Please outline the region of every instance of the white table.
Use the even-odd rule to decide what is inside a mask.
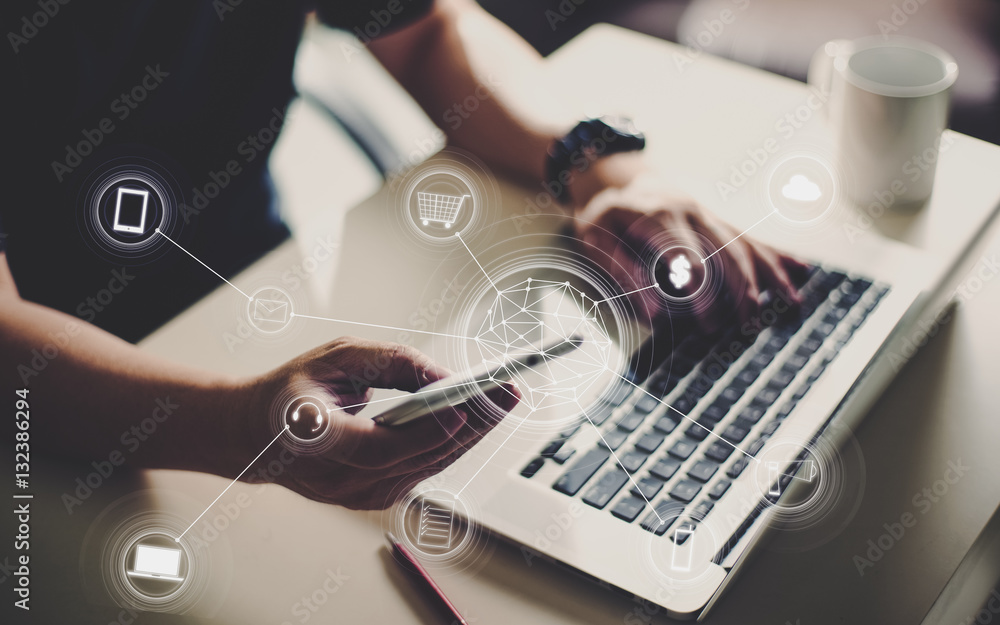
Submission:
[[[776,534],[708,618],[713,623],[919,622],[1000,501],[1000,456],[995,452],[1000,430],[995,407],[1000,404],[995,348],[1000,342],[995,316],[1000,307],[1000,280],[985,281],[980,290],[900,374],[844,452],[861,462],[847,487],[861,497],[846,497],[839,517],[805,532]],[[668,177],[739,226],[748,226],[765,214],[754,202],[752,184],[722,202],[714,183],[775,132],[776,119],[800,106],[807,95],[803,84],[703,55],[679,70],[680,47],[601,25],[593,27],[550,58],[555,82],[574,95],[580,118],[589,111],[631,111],[650,135],[649,155]],[[224,533],[227,558],[199,613],[213,613],[224,622],[261,623],[299,622],[295,604],[321,587],[331,568],[349,577],[309,622],[435,622],[428,608],[384,551],[378,513],[359,513],[313,503],[280,488],[237,484],[225,498],[248,492],[254,501]],[[246,290],[273,280],[311,254],[316,236],[339,240],[341,254],[323,262],[295,295],[314,314],[408,327],[410,314],[439,295],[452,268],[466,263],[406,247],[383,227],[388,191],[382,191],[323,232],[302,233],[232,280]],[[535,559],[529,567],[518,549],[498,543],[490,558],[466,574],[440,576],[439,583],[473,623],[642,623],[648,616],[640,605]],[[878,218],[867,236],[887,235],[948,257],[956,257],[1000,201],[1000,148],[956,134],[952,148],[941,159],[935,195],[927,208],[916,215]],[[228,350],[223,334],[235,331],[236,293],[224,285],[144,342],[141,347],[159,355],[242,374],[261,372],[311,347],[346,333],[394,341],[399,332],[295,320],[303,325],[280,342],[249,341]],[[950,459],[973,467],[861,578],[852,560],[904,513],[914,510],[913,495],[942,477]],[[176,514],[195,516],[227,485],[220,477],[155,471],[147,477],[156,501],[168,501]],[[818,113],[782,147],[828,150],[827,132]],[[981,254],[1000,254],[995,227],[949,281],[956,285],[981,267]],[[536,192],[499,181],[504,215],[517,214]],[[813,236],[824,245],[848,243],[837,224]],[[753,232],[762,239],[781,238],[785,233],[764,223]],[[556,220],[538,219],[532,228],[555,228]],[[846,210],[840,220],[857,219]],[[434,344],[417,342],[434,353]]]

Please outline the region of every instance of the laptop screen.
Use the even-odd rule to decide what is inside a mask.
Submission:
[[[181,553],[179,549],[155,547],[139,544],[136,548],[136,555],[134,568],[136,572],[171,576],[175,576],[179,573],[180,557]]]

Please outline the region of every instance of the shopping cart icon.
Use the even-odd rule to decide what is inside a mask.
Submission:
[[[443,223],[446,228],[450,228],[455,221],[465,199],[470,197],[469,195],[455,196],[424,192],[417,192],[419,215],[423,225],[427,226],[430,222]]]

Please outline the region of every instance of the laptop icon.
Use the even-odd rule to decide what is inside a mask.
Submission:
[[[181,549],[159,547],[147,545],[137,545],[133,570],[127,571],[129,576],[179,582],[185,578],[179,576],[181,556]]]

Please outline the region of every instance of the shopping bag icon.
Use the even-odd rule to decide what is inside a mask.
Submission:
[[[287,301],[264,299],[258,299],[254,300],[253,319],[256,321],[260,321],[280,323],[285,323],[288,321],[289,305]]]

